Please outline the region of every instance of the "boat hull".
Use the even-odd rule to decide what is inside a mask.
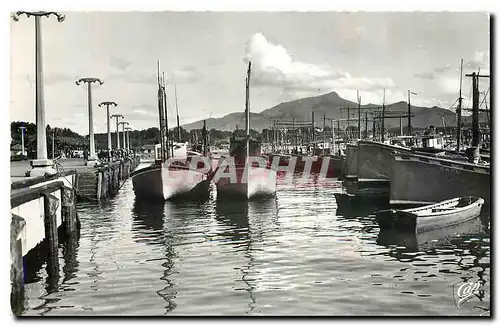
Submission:
[[[333,178],[340,177],[342,172],[345,159],[340,156],[315,156],[316,160],[312,161],[310,172],[315,174],[322,173],[329,178]],[[273,163],[276,161],[278,162],[278,166],[282,168],[288,166],[291,162],[291,158],[295,157],[296,159],[294,170],[294,173],[303,173],[305,169],[306,164],[306,160],[312,156],[301,156],[279,155],[273,155],[269,157]]]
[[[162,170],[161,166],[150,166],[137,170],[131,174],[133,188],[136,198],[146,200],[150,200],[155,201],[160,200],[164,200],[163,193],[162,174]]]
[[[358,156],[358,145],[348,144],[346,146],[346,157],[343,165],[343,169],[342,174],[345,178],[346,179],[352,179],[357,178]]]
[[[247,172],[243,166],[238,166],[234,168],[236,173],[236,179],[232,179],[229,177],[222,177],[216,180],[217,200],[234,199],[249,199],[263,197],[274,196],[276,192],[276,180],[277,172],[269,167],[252,167]],[[245,173],[248,175],[244,178]]]
[[[197,200],[202,200],[208,198],[210,193],[210,181],[205,173],[195,170],[183,167],[175,167],[163,165],[161,166],[156,165],[139,170],[131,174],[134,192],[137,198],[143,200],[157,201],[162,200],[172,200],[182,198]]]
[[[484,166],[417,155],[403,154],[405,155],[394,155],[392,166],[392,177],[390,183],[390,204],[424,204],[433,203],[456,197],[471,196],[482,197],[488,205],[490,201],[490,168]]]
[[[480,215],[484,201],[482,198],[466,197],[456,198],[439,203],[419,208],[403,210],[386,210],[380,211],[375,214],[377,222],[381,229],[396,229],[402,231],[421,233],[440,228],[456,225],[473,219]],[[461,207],[457,206],[461,200],[467,203]]]
[[[394,153],[409,153],[411,149],[406,149],[401,147],[390,145],[372,141],[358,141],[357,175],[358,179],[374,179],[389,180],[391,179],[392,159]]]

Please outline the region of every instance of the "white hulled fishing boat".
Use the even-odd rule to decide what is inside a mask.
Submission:
[[[222,200],[232,198],[237,198],[250,199],[255,197],[270,196],[274,196],[276,192],[276,180],[277,172],[272,168],[268,158],[261,155],[261,142],[258,140],[250,139],[250,114],[249,91],[251,68],[251,62],[249,62],[246,81],[246,103],[245,108],[246,134],[244,138],[239,138],[234,134],[231,140],[229,156],[222,157],[219,162],[213,177],[217,188],[217,199]]]
[[[168,200],[181,197],[198,200],[208,198],[210,187],[209,172],[211,167],[198,168],[198,164],[191,164],[191,160],[188,160],[187,149],[187,144],[178,142],[169,150],[169,142],[166,141],[168,128],[167,123],[166,89],[164,79],[161,83],[159,73],[159,62],[158,64],[158,99],[160,130],[160,158],[153,164],[142,169],[134,171],[131,175],[134,192],[138,199],[151,200]]]

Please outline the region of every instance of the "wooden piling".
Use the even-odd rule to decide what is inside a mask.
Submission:
[[[65,187],[61,189],[62,207],[62,211],[61,209],[62,214],[63,222],[65,226],[66,236],[70,237],[74,235],[77,228],[76,214],[75,199],[75,192],[73,188]]]
[[[102,173],[103,172],[99,171],[97,173],[97,200],[99,200],[101,199],[102,191]]]
[[[110,196],[110,191],[108,185],[108,181],[109,169],[105,169],[107,170],[102,171],[102,183],[101,181],[102,188],[101,193],[102,191],[102,196],[105,198],[109,198]]]
[[[20,237],[22,231],[26,225],[26,221],[21,217],[12,213],[11,221],[10,242],[11,268],[10,276],[11,278],[11,307],[12,313],[16,316],[20,316],[23,310],[24,292],[24,272],[22,248],[22,240]]]
[[[110,198],[113,194],[112,179],[113,181],[113,172],[114,170],[111,166],[108,171],[107,185],[108,191],[108,195]]]
[[[45,238],[48,244],[48,249],[47,268],[49,288],[53,288],[58,283],[53,281],[57,279],[59,275],[58,256],[58,231],[56,214],[59,203],[58,198],[49,193],[45,193],[43,196],[44,200],[44,216],[45,234]]]

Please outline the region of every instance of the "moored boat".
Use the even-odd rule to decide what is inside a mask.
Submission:
[[[482,165],[444,159],[436,157],[432,157],[413,154],[397,154],[393,156],[392,169],[392,177],[390,183],[390,201],[391,205],[398,204],[428,204],[444,200],[451,197],[473,196],[482,197],[488,205],[490,201],[490,167],[486,165]]]
[[[358,148],[357,144],[346,144],[346,155],[343,166],[343,170],[342,174],[344,175],[344,179],[347,180],[356,180],[357,178],[358,156]]]
[[[250,148],[249,153],[253,163],[247,164],[245,152],[245,140],[239,140],[234,137],[231,141],[231,150],[229,156],[222,157],[217,165],[218,167],[213,177],[216,185],[218,200],[239,198],[248,199],[256,197],[260,197],[273,196],[276,191],[276,171],[272,169],[271,162],[263,156],[260,155],[260,142],[256,140],[249,140]],[[259,164],[258,159],[264,164]]]
[[[381,229],[396,229],[402,231],[421,233],[431,230],[458,224],[474,218],[480,215],[482,207],[484,203],[484,199],[472,196],[465,196],[451,199],[430,205],[421,207],[401,210],[396,210],[392,209],[379,211],[374,214]]]
[[[187,143],[181,143],[180,139],[169,148],[169,143],[166,139],[167,123],[166,96],[165,82],[160,82],[159,69],[159,62],[158,65],[158,99],[160,130],[160,152],[159,159],[153,164],[142,169],[137,170],[131,173],[133,188],[136,198],[143,200],[169,200],[179,198],[179,197],[198,200],[208,199],[210,191],[210,180],[209,178],[210,166],[202,168],[194,165],[188,157]]]
[[[192,169],[188,166],[176,163],[170,164],[164,162],[162,163],[154,164],[145,168],[132,172],[131,175],[135,195],[138,199],[156,201],[167,200],[171,200],[179,198],[185,198],[197,200],[208,198],[209,194],[210,181],[208,178],[208,174],[196,169]]]
[[[231,140],[229,157],[222,157],[213,176],[217,191],[217,200],[222,200],[238,198],[245,199],[251,199],[256,197],[269,196],[274,196],[276,192],[277,173],[273,168],[268,159],[261,155],[261,141],[250,139],[250,115],[249,92],[251,69],[251,62],[249,62],[246,81],[246,102],[245,106],[246,134],[244,139],[238,139],[234,134]]]
[[[388,181],[391,179],[392,158],[394,153],[409,153],[410,149],[406,147],[391,145],[379,142],[364,140],[360,140],[358,143],[357,176],[358,182],[366,180],[375,181],[373,180]]]

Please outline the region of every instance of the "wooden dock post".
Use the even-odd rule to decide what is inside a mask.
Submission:
[[[43,194],[44,202],[44,215],[45,237],[48,244],[47,270],[48,276],[47,282],[50,290],[54,289],[57,285],[59,275],[58,256],[58,237],[57,216],[56,214],[59,203],[58,198],[48,193]]]
[[[25,219],[15,214],[11,214],[12,216],[11,220],[10,243],[11,267],[10,278],[11,276],[11,307],[12,313],[16,316],[20,316],[23,310],[24,292],[24,272],[22,248],[22,241],[19,237],[26,224]]]
[[[110,190],[108,186],[109,184],[108,180],[109,178],[110,169],[109,168],[104,171],[102,171],[102,178],[103,176],[102,185],[102,196],[106,198],[110,198]]]
[[[97,171],[97,200],[99,200],[101,199],[102,187],[102,173],[101,171]]]
[[[77,229],[77,223],[75,203],[75,192],[73,188],[64,187],[61,189],[62,207],[62,216],[65,227],[66,235],[71,238]]]
[[[113,181],[114,168],[110,166],[108,171],[107,186],[108,191],[108,195],[110,198],[113,194],[113,185],[112,181]]]

